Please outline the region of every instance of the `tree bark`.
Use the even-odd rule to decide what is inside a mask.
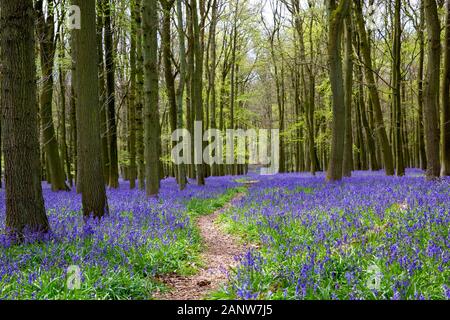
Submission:
[[[37,88],[35,79],[36,71],[35,61],[34,14],[32,0],[25,0],[21,1],[0,1],[0,49],[2,61],[1,94],[2,128],[2,135],[4,139],[4,150],[6,197],[6,228],[11,235],[21,240],[26,232],[48,232],[50,228],[45,210],[40,175],[40,160],[37,116],[38,108],[36,97]]]
[[[446,5],[445,35],[444,60],[444,68],[443,83],[442,102],[441,127],[442,162],[442,167],[441,172],[442,176],[450,176],[450,0],[446,0]]]
[[[36,8],[38,19],[38,33],[40,37],[39,41],[40,55],[43,83],[40,98],[40,114],[43,133],[43,141],[46,158],[50,172],[47,172],[52,186],[52,191],[68,191],[69,189],[65,183],[65,176],[59,152],[58,142],[56,137],[52,111],[53,95],[53,87],[54,83],[53,76],[57,37],[55,37],[54,8],[55,5],[53,1],[49,1],[46,15],[44,12],[42,0],[36,2]]]
[[[73,4],[80,7],[82,26],[80,30],[74,29],[72,35],[73,39],[74,61],[77,68],[75,78],[75,88],[77,100],[76,114],[78,130],[78,159],[79,169],[78,182],[81,187],[83,214],[85,218],[92,217],[100,219],[109,212],[107,202],[103,172],[103,167],[101,153],[101,141],[99,111],[98,68],[98,64],[96,34],[96,18],[95,3],[90,0],[73,0]]]
[[[352,114],[353,92],[353,34],[352,17],[350,13],[346,19],[345,24],[346,28],[345,37],[346,35],[345,44],[345,92],[344,90],[345,98],[345,136],[344,145],[343,168],[343,176],[350,177],[353,170],[353,147],[352,124]]]
[[[146,192],[149,197],[158,196],[160,184],[159,159],[160,144],[158,143],[160,128],[158,105],[158,92],[159,88],[158,83],[158,41],[157,36],[158,22],[157,3],[153,0],[143,0],[143,19],[142,23],[143,29],[143,45],[144,67],[144,138],[145,151],[146,173]]]
[[[106,74],[107,100],[108,135],[110,168],[109,181],[109,186],[112,188],[118,188],[119,186],[118,152],[117,141],[117,129],[115,105],[115,70],[113,40],[113,32],[111,24],[111,8],[112,4],[111,0],[103,0],[104,20],[104,34],[105,52]]]
[[[183,129],[184,125],[183,122],[183,99],[185,87],[186,77],[186,64],[185,41],[185,37],[183,27],[183,21],[182,2],[181,0],[177,0],[177,8],[178,34],[179,39],[180,61],[180,78],[178,91],[177,95],[178,105],[178,119],[177,123],[178,129]],[[186,186],[187,182],[186,175],[186,168],[185,164],[180,164],[178,167],[178,174],[179,184],[180,190],[184,190]]]
[[[333,113],[332,136],[330,161],[327,176],[327,181],[337,181],[342,179],[343,152],[344,148],[345,130],[345,99],[343,81],[343,75],[341,53],[341,42],[344,26],[344,20],[347,14],[351,4],[350,0],[341,0],[337,6],[335,0],[329,0],[328,5],[329,23],[328,46],[328,50],[330,70],[330,80],[333,99]]]
[[[384,123],[379,94],[374,76],[371,52],[368,38],[364,22],[361,0],[355,0],[356,14],[356,20],[360,37],[361,45],[361,49],[364,65],[365,75],[370,95],[374,113],[374,119],[376,127],[375,131],[376,131],[381,148],[385,169],[387,175],[395,175],[393,157],[386,131]]]
[[[197,0],[191,0],[191,9],[193,32],[193,50],[195,58],[194,57],[195,66],[193,78],[193,96],[192,103],[195,110],[195,121],[203,123],[203,99],[202,97],[203,83],[202,79],[203,75],[203,55],[201,43],[200,27],[197,9]],[[205,184],[205,175],[204,164],[202,163],[196,165],[197,180],[197,184],[201,186]]]
[[[401,70],[401,36],[402,32],[401,21],[401,0],[395,0],[394,24],[393,59],[393,104],[394,126],[394,141],[395,163],[397,176],[405,176],[405,171],[403,150],[402,137],[402,126],[401,93],[401,85],[402,81]]]
[[[137,96],[137,55],[138,36],[137,33],[138,27],[136,24],[136,17],[139,13],[137,10],[137,1],[135,0],[130,1],[131,21],[131,34],[130,57],[130,90],[128,114],[128,126],[129,162],[129,171],[130,189],[135,189],[136,187],[137,170],[136,157],[137,152],[136,145],[137,136],[136,129],[136,109],[137,101],[141,98]]]
[[[440,173],[439,140],[440,140],[438,115],[439,107],[440,64],[441,53],[440,32],[440,22],[437,10],[437,5],[435,0],[425,0],[425,19],[428,31],[428,67],[424,93],[424,116],[425,138],[425,142],[427,158],[427,179],[433,179],[439,177]]]
[[[419,59],[418,82],[418,112],[417,129],[418,151],[420,166],[425,171],[427,164],[425,146],[424,133],[423,112],[424,96],[423,98],[424,90],[424,71],[425,49],[425,38],[424,34],[425,26],[425,7],[424,0],[422,0],[420,10],[420,24],[418,29],[418,33],[420,50]]]
[[[104,18],[103,7],[101,4],[98,8],[97,17],[97,45],[99,64],[98,66],[99,70],[99,90],[100,112],[100,126],[101,130],[102,150],[103,172],[104,178],[106,182],[109,182],[110,170],[110,162],[109,157],[108,140],[107,109],[107,96],[105,78],[105,64],[103,52],[104,28]]]

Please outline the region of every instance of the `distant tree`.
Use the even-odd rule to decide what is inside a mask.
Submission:
[[[40,175],[39,145],[37,116],[38,108],[36,96],[35,36],[35,18],[32,0],[24,0],[22,1],[0,1],[0,8],[1,15],[0,24],[0,48],[2,65],[1,88],[2,134],[4,138],[5,179],[6,185],[6,228],[15,236],[22,237],[24,231],[39,232],[49,232],[49,223],[45,212]]]
[[[191,89],[193,94],[191,98],[193,106],[195,110],[195,121],[203,123],[203,99],[202,95],[203,89],[203,83],[202,79],[203,75],[203,50],[201,42],[202,40],[201,36],[200,23],[198,15],[198,0],[190,0],[190,10],[193,32],[193,45],[194,63],[193,86]],[[196,165],[197,181],[197,185],[205,185],[205,168],[203,163]]]
[[[444,71],[443,82],[442,103],[441,128],[442,161],[442,167],[441,171],[443,176],[447,176],[450,175],[450,0],[447,0],[446,3],[445,38],[444,57]]]
[[[418,163],[420,168],[425,170],[427,166],[427,163],[425,147],[424,132],[423,114],[424,106],[424,76],[425,54],[425,37],[424,33],[425,27],[425,6],[424,1],[426,0],[421,0],[420,7],[420,20],[419,25],[417,28],[418,37],[420,49],[419,57],[418,76],[418,94],[417,99],[418,105],[417,122],[416,137],[417,135]]]
[[[439,155],[440,145],[439,122],[438,118],[439,106],[439,100],[441,53],[440,22],[437,8],[437,4],[435,0],[425,0],[425,19],[428,32],[428,66],[424,94],[424,114],[425,142],[427,158],[427,178],[432,179],[440,176],[440,159]]]
[[[393,59],[393,108],[394,128],[394,143],[395,163],[397,176],[405,176],[405,171],[402,138],[401,130],[402,128],[401,84],[402,84],[401,65],[401,38],[402,32],[401,9],[402,5],[400,0],[395,0],[394,21]]]
[[[178,31],[179,45],[180,67],[180,78],[178,90],[177,95],[178,111],[177,109],[178,116],[177,123],[178,129],[183,129],[183,99],[185,90],[186,78],[186,59],[185,36],[183,28],[183,19],[182,0],[176,0],[177,13]],[[186,186],[187,181],[186,176],[186,167],[184,164],[180,164],[178,168],[178,175],[180,190],[184,190]]]
[[[370,48],[370,44],[365,25],[362,6],[362,0],[355,0],[355,8],[356,24],[358,28],[358,31],[361,44],[361,54],[364,65],[365,76],[367,83],[368,89],[373,107],[374,115],[375,129],[382,152],[386,174],[391,175],[395,174],[393,157],[391,147],[387,135],[384,123],[379,93],[375,79],[373,66],[372,55]]]
[[[143,18],[142,22],[143,30],[143,45],[144,67],[144,92],[145,96],[144,103],[144,137],[145,151],[146,173],[146,191],[148,196],[154,196],[158,195],[160,186],[159,158],[159,146],[160,132],[159,128],[158,93],[159,88],[158,81],[158,40],[157,36],[158,26],[157,2],[153,0],[143,0]]]
[[[346,18],[345,25],[345,77],[344,81],[345,89],[345,134],[344,145],[343,168],[343,176],[350,177],[354,166],[353,161],[353,146],[352,123],[352,114],[353,92],[353,28],[352,15],[348,14]]]
[[[118,158],[116,113],[115,108],[116,95],[115,90],[115,70],[113,40],[112,15],[112,10],[113,2],[110,0],[102,0],[104,16],[104,41],[105,55],[106,77],[107,99],[107,113],[109,156],[109,167],[110,171],[109,178],[109,186],[112,188],[118,188],[119,184],[118,179],[119,179]]]
[[[38,0],[35,5],[37,16],[37,28],[39,39],[40,58],[43,82],[40,97],[40,115],[43,134],[43,144],[45,152],[46,160],[49,169],[48,176],[53,191],[65,191],[69,190],[65,182],[65,176],[63,166],[59,152],[58,142],[56,137],[52,111],[54,82],[53,76],[54,71],[56,47],[58,38],[55,35],[55,25],[54,14],[56,9],[54,0],[49,0],[45,11],[42,0]]]
[[[343,81],[343,71],[341,53],[341,41],[344,29],[344,20],[350,9],[351,0],[342,0],[338,3],[334,0],[328,0],[329,27],[328,50],[330,70],[330,79],[333,101],[333,117],[331,151],[330,162],[327,175],[327,180],[332,181],[342,180],[342,171],[343,160],[344,143],[345,133],[345,99]]]
[[[108,208],[103,171],[103,166],[101,152],[101,144],[100,121],[99,115],[100,111],[99,104],[97,43],[96,34],[96,17],[95,2],[90,0],[73,0],[73,4],[81,8],[81,30],[74,29],[72,35],[73,39],[74,63],[76,65],[75,84],[75,89],[77,100],[76,116],[77,120],[77,136],[79,173],[78,176],[82,197],[83,213],[85,217],[91,217],[100,218],[108,213]]]
[[[138,5],[136,0],[132,0],[130,3],[131,19],[130,23],[131,25],[130,56],[130,88],[128,112],[128,134],[129,156],[129,171],[130,189],[135,189],[136,185],[137,171],[136,157],[137,153],[137,105],[141,98],[137,96],[138,91],[137,87],[137,46],[141,44],[138,41],[138,29],[136,15],[141,14],[137,9]]]

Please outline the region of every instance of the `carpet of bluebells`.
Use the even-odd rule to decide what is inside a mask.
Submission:
[[[238,267],[229,274],[229,281],[223,289],[210,295],[215,299],[450,299],[450,180],[426,181],[421,171],[410,170],[404,178],[387,177],[380,173],[359,172],[339,183],[327,184],[324,175],[292,174],[272,176],[250,176],[239,180],[229,177],[207,179],[207,187],[198,187],[193,183],[180,193],[173,179],[163,181],[160,198],[148,200],[142,192],[130,190],[124,181],[118,190],[108,190],[110,215],[100,222],[92,220],[84,222],[81,213],[81,198],[75,191],[54,193],[44,184],[44,197],[52,231],[43,241],[33,241],[20,245],[12,245],[4,234],[5,208],[4,190],[0,190],[0,299],[150,299],[155,291],[165,288],[156,279],[161,275],[170,273],[187,274],[194,272],[200,263],[201,239],[193,221],[196,214],[210,213],[231,199],[230,191],[237,189],[245,179],[260,181],[248,187],[248,195],[222,215],[219,222],[230,232],[239,236],[253,248],[240,258]],[[67,288],[67,268],[73,265],[79,266],[82,272],[81,287],[78,291]]]
[[[247,241],[255,243],[256,247],[246,253],[237,269],[229,275],[229,284],[222,290],[214,294],[214,298],[261,299],[402,299],[450,299],[450,180],[426,181],[421,171],[410,170],[404,178],[387,177],[380,173],[355,173],[353,177],[336,184],[325,184],[323,174],[316,177],[304,174],[281,175],[270,177],[251,177],[260,181],[249,189],[248,196],[221,218],[230,232],[240,235]]]
[[[128,183],[123,182],[118,190],[108,190],[110,215],[99,222],[94,220],[83,222],[81,210],[81,198],[75,191],[55,193],[51,191],[49,185],[44,185],[44,197],[52,232],[43,241],[33,242],[31,238],[29,242],[21,246],[12,245],[4,234],[5,195],[3,190],[0,191],[0,299],[149,299],[158,286],[158,282],[153,279],[156,275],[174,272],[181,273],[188,273],[195,269],[196,257],[201,245],[198,233],[187,210],[191,201],[218,197],[237,185],[231,178],[212,178],[207,180],[208,188],[200,188],[191,183],[183,193],[179,191],[173,179],[163,181],[160,199],[148,200],[143,192],[129,190]],[[67,269],[73,265],[80,266],[82,275],[80,290],[67,290]]]

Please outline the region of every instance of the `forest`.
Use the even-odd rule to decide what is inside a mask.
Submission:
[[[429,300],[450,300],[450,47],[450,0],[0,0],[0,300]]]

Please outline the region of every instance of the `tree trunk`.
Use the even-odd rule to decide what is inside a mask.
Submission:
[[[109,182],[110,169],[110,165],[108,143],[108,138],[107,115],[106,109],[107,107],[107,96],[105,80],[105,65],[103,53],[103,44],[104,18],[103,7],[99,6],[97,14],[97,45],[99,64],[98,63],[99,73],[99,90],[100,112],[100,124],[101,130],[102,150],[103,172],[104,178],[106,182]]]
[[[423,88],[424,76],[425,45],[425,38],[424,34],[425,26],[425,7],[424,0],[422,0],[420,10],[420,24],[418,29],[418,33],[420,49],[419,61],[418,80],[418,111],[417,130],[418,146],[420,166],[424,171],[427,165],[426,153],[425,149],[424,130],[423,116],[424,92]]]
[[[35,79],[36,71],[35,61],[34,14],[32,0],[25,0],[21,1],[0,1],[0,48],[2,60],[1,92],[2,126],[2,135],[4,139],[5,182],[6,188],[6,228],[17,240],[21,240],[26,232],[49,232],[49,225],[45,210],[40,175],[39,142],[37,117],[38,107],[36,97],[37,88]]]
[[[136,155],[137,151],[136,146],[136,107],[138,99],[141,99],[137,95],[137,44],[138,35],[137,34],[138,27],[136,24],[136,15],[138,15],[136,0],[130,1],[131,21],[130,20],[131,28],[131,34],[130,57],[130,90],[128,114],[128,126],[129,162],[129,171],[130,189],[136,189],[136,184],[137,172]]]
[[[38,18],[38,32],[40,36],[39,46],[40,50],[40,58],[43,83],[40,98],[40,114],[43,133],[43,141],[46,158],[50,172],[47,172],[51,182],[53,191],[68,191],[69,189],[65,183],[65,176],[59,152],[58,142],[56,137],[52,111],[53,91],[54,79],[53,81],[54,62],[56,47],[56,43],[54,17],[54,5],[53,1],[49,1],[46,15],[43,10],[43,0],[36,2],[36,7]]]
[[[144,149],[144,135],[143,110],[144,92],[143,94],[144,78],[143,67],[144,61],[142,49],[143,49],[142,38],[143,38],[142,29],[142,0],[136,0],[135,24],[137,29],[136,46],[136,61],[137,65],[136,84],[136,125],[136,148],[137,168],[138,186],[139,190],[145,190],[145,172]]]
[[[376,83],[373,71],[373,66],[369,41],[365,27],[361,0],[355,0],[356,8],[356,17],[361,43],[361,51],[365,67],[364,67],[366,79],[373,107],[376,128],[375,130],[377,134],[383,156],[385,169],[387,175],[393,175],[395,174],[393,158],[392,152],[387,135],[384,123],[379,94]]]
[[[158,83],[158,39],[157,37],[158,23],[157,2],[153,0],[143,0],[143,19],[142,23],[143,29],[143,45],[144,67],[144,138],[145,151],[146,173],[146,192],[149,197],[158,196],[160,184],[159,153],[160,148],[159,139],[160,127],[158,105],[158,92],[159,88]]]
[[[347,14],[351,4],[350,0],[341,0],[337,6],[335,0],[329,0],[328,5],[329,23],[328,46],[328,50],[330,70],[330,79],[332,94],[333,115],[332,134],[330,162],[327,174],[327,180],[332,181],[337,181],[342,179],[342,171],[345,131],[345,97],[344,93],[341,51],[341,39],[344,27],[344,20]]]
[[[435,0],[425,0],[425,19],[428,31],[428,66],[427,75],[424,93],[424,120],[427,161],[427,179],[433,179],[440,176],[439,140],[440,140],[438,115],[439,105],[440,66],[441,47],[440,38],[440,22],[437,10],[437,5]]]
[[[193,50],[195,58],[194,57],[195,66],[193,78],[193,96],[192,103],[195,110],[195,118],[196,122],[203,122],[203,104],[202,91],[203,87],[202,83],[203,71],[203,55],[201,45],[200,28],[198,15],[197,8],[197,0],[191,0],[191,10],[193,30]],[[197,179],[197,184],[201,186],[205,185],[205,181],[204,164],[202,163],[196,165]],[[199,154],[203,154],[202,150],[196,150]]]
[[[442,102],[441,131],[442,159],[442,165],[441,174],[444,176],[450,176],[450,0],[447,0],[446,3],[445,37],[444,58],[444,68],[443,83]]]
[[[117,130],[115,104],[115,70],[113,40],[113,32],[111,24],[111,8],[112,4],[111,0],[103,0],[104,20],[104,34],[105,52],[106,74],[107,100],[108,137],[109,149],[110,172],[109,177],[109,186],[112,188],[118,188],[119,186],[118,152],[117,141]]]
[[[78,153],[79,175],[78,177],[81,188],[83,211],[84,217],[92,217],[100,219],[109,212],[107,202],[103,172],[103,167],[101,153],[101,141],[99,111],[98,68],[97,46],[96,37],[96,18],[95,3],[90,0],[74,0],[72,4],[80,6],[82,26],[80,30],[74,29],[72,34],[73,40],[74,62],[77,67],[75,78],[75,88],[77,101],[76,115],[78,128]]]
[[[186,65],[185,42],[185,37],[183,27],[183,21],[182,2],[181,0],[177,0],[177,8],[178,34],[179,39],[180,61],[180,78],[178,91],[177,95],[178,105],[178,122],[177,120],[178,129],[183,129],[183,97],[185,88],[186,76]],[[178,167],[178,174],[179,184],[180,190],[184,190],[186,186],[187,182],[186,175],[186,168],[185,164],[180,164]]]
[[[210,56],[209,79],[210,83],[209,84],[211,92],[210,103],[210,125],[211,129],[217,129],[216,114],[217,105],[216,74],[217,59],[216,46],[216,29],[218,21],[218,5],[217,0],[213,0],[212,9],[212,13],[210,31],[211,35],[210,46]],[[218,164],[214,163],[211,169],[211,175],[215,176],[219,175],[219,169]],[[214,153],[212,156],[216,156]]]
[[[394,149],[396,170],[397,176],[405,176],[405,171],[402,138],[402,126],[401,97],[401,40],[402,29],[401,24],[401,0],[395,0],[394,26],[393,65],[393,95],[394,137]]]
[[[72,178],[70,158],[69,157],[67,143],[66,117],[66,75],[60,63],[59,68],[59,82],[61,93],[61,129],[61,158],[61,165],[62,167],[66,166],[67,179],[72,187]],[[63,33],[61,27],[60,48],[60,56],[61,62],[65,56],[64,52]]]
[[[346,19],[345,57],[345,131],[343,166],[343,176],[350,177],[353,170],[353,147],[352,124],[352,114],[353,92],[353,30],[351,14],[349,14]]]

